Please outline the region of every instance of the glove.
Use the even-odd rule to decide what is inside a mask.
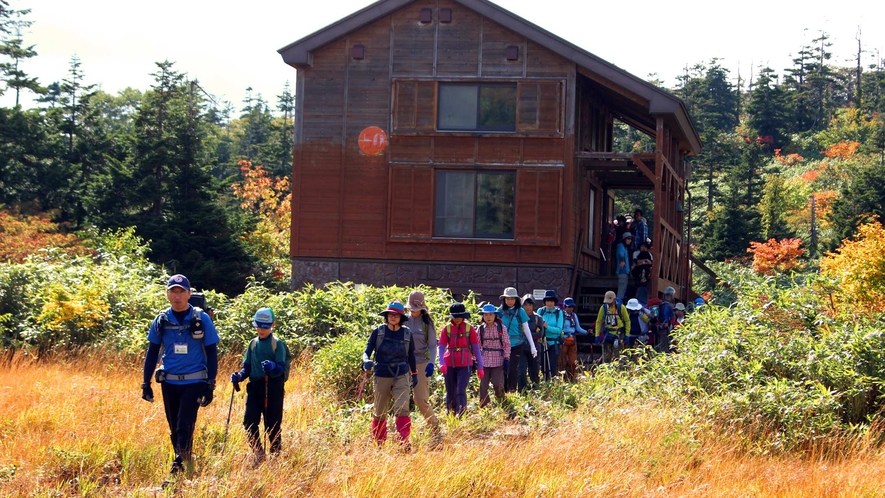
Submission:
[[[261,363],[262,368],[265,373],[269,373],[273,371],[276,367],[276,363],[270,360],[266,360]]]
[[[154,403],[154,398],[153,391],[151,386],[148,382],[141,385],[142,391],[142,399],[149,402]]]
[[[232,383],[237,384],[245,380],[241,375],[240,372],[235,372],[231,374],[230,379]]]
[[[425,369],[425,376],[430,378],[433,374],[434,368],[434,364],[432,363],[428,363]]]
[[[207,384],[203,394],[201,397],[197,398],[197,402],[201,407],[205,407],[209,405],[212,401],[214,397],[215,381],[211,379]]]
[[[601,344],[603,341],[603,337],[604,337],[601,333],[600,335],[596,337],[596,341],[594,341],[598,344]]]
[[[363,364],[363,369],[366,371],[370,371],[372,370],[374,366],[374,362],[370,361],[364,361]]]
[[[482,369],[478,369],[477,371],[477,375],[480,380],[482,380],[484,377],[484,370]]]
[[[418,380],[418,375],[416,374],[414,374],[410,377],[412,377],[411,382],[411,388],[413,388],[413,389],[417,386]]]
[[[440,367],[439,368],[443,375],[446,375],[447,373],[447,366],[445,363],[441,363]]]
[[[505,371],[509,369],[509,359],[505,358],[503,361],[503,368]]]

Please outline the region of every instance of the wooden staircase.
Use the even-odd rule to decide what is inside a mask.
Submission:
[[[585,336],[577,336],[579,360],[585,363],[589,363],[598,359],[601,354],[601,346],[595,344],[595,322],[606,291],[617,291],[617,276],[600,276],[583,273],[578,276],[574,297],[576,304],[576,310],[581,326],[591,334]]]

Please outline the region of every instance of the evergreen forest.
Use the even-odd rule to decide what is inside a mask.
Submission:
[[[288,278],[289,189],[295,98],[287,82],[281,82],[279,94],[270,99],[250,91],[241,103],[221,101],[172,61],[158,61],[152,69],[153,84],[148,88],[127,88],[114,94],[102,91],[81,68],[81,59],[72,54],[64,79],[47,83],[27,74],[28,62],[39,55],[27,39],[28,29],[36,19],[7,0],[0,1],[0,89],[14,105],[0,108],[0,209],[17,219],[46,218],[70,235],[93,229],[104,232],[134,227],[135,234],[149,245],[148,258],[171,273],[184,272],[201,286],[232,295],[242,292],[251,277],[285,289]],[[798,45],[790,68],[757,67],[749,77],[731,74],[724,60],[714,59],[687,66],[670,91],[684,100],[704,144],[702,152],[691,160],[689,207],[693,254],[701,260],[720,261],[747,258],[752,244],[798,239],[805,257],[817,257],[854,235],[861,224],[881,215],[885,201],[885,94],[885,66],[858,41],[858,54],[832,54],[827,32],[821,32],[807,45]],[[615,144],[617,151],[649,150],[654,140],[618,123]],[[617,205],[625,212],[648,203],[640,196],[625,195]],[[849,55],[857,64],[838,65]],[[24,101],[36,103],[28,109],[19,104]]]

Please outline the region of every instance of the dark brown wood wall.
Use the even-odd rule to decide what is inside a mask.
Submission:
[[[568,106],[574,107],[575,65],[451,0],[418,1],[314,52],[312,66],[299,69],[301,115],[293,176],[292,256],[561,264],[572,264],[577,226],[584,224],[573,204],[575,182],[573,125]],[[458,241],[433,239],[433,173],[437,168],[498,169],[517,170],[515,241],[462,240]],[[519,103],[535,101],[541,112],[519,114],[518,132],[510,134],[435,133],[436,81],[475,79],[518,82]],[[367,126],[379,126],[390,135],[390,146],[381,156],[367,156],[359,150],[357,136]],[[439,8],[452,8],[453,23],[439,23]],[[433,8],[433,23],[419,23],[421,8]],[[365,59],[356,61],[350,54],[354,44],[365,46]],[[519,61],[506,61],[506,47],[519,46]]]

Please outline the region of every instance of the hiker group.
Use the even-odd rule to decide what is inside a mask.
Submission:
[[[444,376],[447,412],[460,417],[467,409],[467,388],[473,373],[479,378],[479,408],[491,404],[491,393],[500,402],[506,393],[539,387],[542,377],[546,382],[560,375],[569,382],[577,377],[577,337],[591,335],[579,322],[574,299],[567,297],[560,302],[555,290],[547,290],[539,307],[530,293],[520,297],[516,289],[508,286],[500,296],[500,305],[481,303],[479,317],[472,317],[462,302],[450,304],[446,322],[438,331],[420,291],[411,292],[405,305],[394,299],[379,313],[384,321],[370,332],[362,358],[365,381],[371,371],[373,378],[374,403],[370,434],[379,445],[387,440],[389,403],[393,402],[394,424],[400,444],[408,451],[411,431],[410,397],[430,427],[432,442],[437,445],[442,439],[439,420],[430,401],[430,382],[437,367]],[[171,471],[172,477],[191,466],[193,438],[198,409],[212,403],[218,367],[217,345],[219,340],[210,311],[191,305],[193,294],[187,277],[175,274],[167,281],[166,296],[171,306],[159,314],[150,325],[143,373],[142,398],[153,403],[152,379],[160,383],[174,455]],[[283,416],[283,401],[291,360],[287,346],[273,334],[276,314],[266,306],[256,311],[251,321],[256,333],[245,348],[240,369],[229,376],[236,392],[246,380],[246,404],[243,421],[255,466],[281,450],[280,430]],[[612,290],[606,293],[592,332],[602,349],[602,361],[611,361],[620,350],[646,344],[662,352],[671,352],[670,331],[684,320],[685,305],[673,302],[675,290],[669,286],[661,299],[651,299],[644,304],[634,297],[625,304]],[[227,417],[229,424],[233,401],[233,391]],[[263,417],[264,443],[259,427]]]

